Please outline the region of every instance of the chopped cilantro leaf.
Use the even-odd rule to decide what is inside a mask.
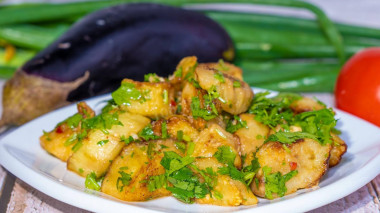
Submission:
[[[219,68],[218,66],[218,70],[223,71],[228,71],[229,69],[228,65],[227,67],[223,59],[220,59],[218,62]]]
[[[125,82],[121,84],[121,85],[117,90],[112,93],[112,97],[117,105],[129,105],[131,104],[131,100],[143,102],[149,99],[148,95],[149,91],[141,91],[137,89],[133,83]]]
[[[283,97],[281,98],[270,98],[266,97],[270,92],[265,92],[263,93],[259,93],[255,94],[254,98],[251,105],[249,109],[249,113],[254,114],[256,120],[274,129],[277,125],[282,124],[286,121],[291,121],[293,118],[293,113],[289,106],[293,102],[294,98]]]
[[[156,140],[160,138],[159,136],[155,135],[151,125],[150,124],[148,125],[141,130],[138,134],[138,136],[146,141],[152,140]]]
[[[85,186],[87,189],[91,189],[94,190],[99,191],[100,189],[101,188],[99,183],[98,182],[99,180],[97,178],[95,173],[93,172],[92,172],[86,176],[85,182]]]
[[[270,141],[279,142],[286,144],[289,144],[294,142],[297,140],[305,138],[309,138],[314,140],[318,140],[318,139],[315,135],[305,132],[289,132],[279,131],[269,136],[265,141],[266,142]]]
[[[182,73],[183,71],[182,67],[180,67],[174,72],[174,76],[176,77],[180,77],[178,78],[182,77]]]
[[[285,183],[293,177],[298,174],[298,170],[294,170],[282,176],[280,172],[275,173],[271,173],[272,168],[265,166],[264,165],[263,169],[265,181],[265,197],[269,199],[273,199],[273,193],[275,193],[280,197],[284,196],[287,191],[287,189],[285,185]]]
[[[186,203],[192,203],[192,198],[204,198],[209,192],[205,184],[200,182],[198,178],[193,173],[189,168],[185,167],[184,167],[179,170],[175,171],[169,178],[168,176],[168,181],[174,186],[172,187],[167,187],[167,190],[171,191],[173,194],[173,196],[182,201]]]
[[[152,155],[154,151],[153,149],[155,149],[156,145],[157,144],[153,142],[149,142],[147,152],[148,158],[151,159],[153,158],[153,155]]]
[[[182,106],[183,105],[179,104],[177,105],[176,114],[180,114],[182,111]]]
[[[299,114],[295,116],[295,125],[299,125],[302,129],[303,132],[306,132],[312,134],[316,136],[318,141],[322,144],[328,144],[332,143],[331,133],[336,125],[336,120],[334,117],[334,112],[330,109],[321,109],[321,110],[305,112]]]
[[[225,145],[218,147],[218,149],[213,156],[214,157],[221,163],[228,164],[232,164],[233,166],[236,157],[236,153],[228,146]]]
[[[186,203],[192,203],[194,198],[203,198],[210,192],[208,188],[205,183],[201,183],[198,178],[188,166],[193,166],[192,163],[194,162],[195,158],[188,156],[182,157],[176,153],[172,151],[167,151],[169,152],[164,152],[164,156],[160,163],[166,170],[165,174],[167,181],[171,183],[172,186],[165,188],[169,191],[172,192],[173,196],[182,201]],[[150,191],[158,187],[153,182]]]
[[[169,103],[168,92],[167,90],[164,90],[162,96],[163,96],[163,100],[164,104],[168,104]]]
[[[191,156],[193,154],[195,147],[195,143],[191,142],[190,141],[187,145],[187,151],[186,155],[189,156]]]
[[[241,82],[239,81],[234,81],[233,83],[233,87],[236,88],[240,88],[241,86]]]
[[[114,109],[116,109],[118,107],[114,100],[112,99],[107,101],[107,105],[102,108],[102,113],[107,113]]]
[[[164,156],[160,162],[162,166],[166,169],[166,173],[169,174],[173,173],[173,172],[178,170],[192,163],[195,159],[195,158],[189,156],[183,157],[172,151],[166,151],[168,152],[164,152]]]
[[[149,73],[145,75],[144,76],[144,81],[146,82],[150,82],[155,83],[160,82],[160,80],[156,73]]]
[[[51,141],[51,138],[49,136],[49,132],[47,132],[44,130],[43,129],[43,134],[46,138],[47,141]]]
[[[238,130],[242,128],[248,128],[247,126],[247,122],[242,120],[240,117],[235,115],[234,117],[235,123],[234,125],[234,121],[229,120],[227,123],[226,130],[227,132],[234,133]]]
[[[163,174],[160,175],[152,176],[149,177],[148,184],[147,186],[149,191],[152,192],[156,190],[161,188],[166,187],[167,180],[165,175]]]
[[[187,152],[186,151],[186,147],[185,143],[181,142],[175,142],[175,147],[183,153]]]
[[[197,97],[192,97],[192,101],[190,106],[192,111],[192,114],[194,118],[202,118],[206,120],[210,120],[214,118],[218,115],[217,111],[216,111],[215,106],[212,102],[212,100],[208,99],[207,98],[207,102],[205,98],[205,105],[213,106],[213,109],[211,110],[206,109],[208,108],[202,108],[201,106],[200,99]],[[207,97],[206,95],[205,97]],[[216,112],[215,114],[215,110]]]
[[[123,126],[123,124],[119,121],[118,116],[118,112],[113,112],[115,113],[103,113],[91,118],[83,120],[82,125],[82,129],[98,129],[105,133],[105,134],[109,134],[107,130],[112,128],[112,126],[117,125]]]
[[[109,142],[109,140],[102,140],[98,142],[97,143],[98,146],[102,146]]]
[[[72,147],[72,151],[74,152],[78,151],[82,146],[84,144],[80,141],[76,142],[76,144]]]
[[[77,141],[77,134],[75,133],[72,135],[65,141],[64,146],[69,146],[73,144]]]
[[[120,140],[126,144],[127,145],[132,142],[136,140],[131,136],[130,135],[127,139],[123,134],[120,138]]]
[[[177,131],[177,139],[178,141],[182,141],[183,139],[183,132],[184,131],[181,130]]]
[[[214,74],[214,78],[218,80],[219,82],[224,83],[225,83],[225,79],[223,73],[222,74],[219,70],[218,72]]]
[[[214,84],[207,92],[208,92],[208,99],[213,100],[213,99],[217,99],[221,101],[222,103],[226,103],[226,101],[221,97],[220,96],[219,91],[218,93],[217,88]]]
[[[72,116],[66,119],[66,122],[68,126],[72,129],[76,128],[76,126],[77,128],[80,122],[83,118],[81,114],[77,113]]]
[[[254,159],[252,160],[250,165],[245,167],[241,170],[243,173],[244,177],[244,181],[245,181],[247,185],[250,185],[255,175],[259,169],[260,167],[260,165],[257,158],[254,155]]]
[[[218,191],[214,190],[213,193],[214,197],[219,200],[223,199],[223,194]]]
[[[167,125],[166,121],[163,121],[161,124],[161,132],[162,136],[160,136],[164,139],[167,139],[169,137],[168,134],[167,129]]]
[[[116,188],[121,192],[123,191],[124,187],[129,185],[132,179],[131,175],[132,175],[132,173],[130,174],[123,171],[124,170],[119,170],[118,173],[120,174],[120,178],[119,176],[116,183]]]

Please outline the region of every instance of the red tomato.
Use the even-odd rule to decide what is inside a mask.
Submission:
[[[369,48],[359,52],[349,59],[342,69],[338,77],[335,91],[336,103],[338,108],[348,112],[371,122],[380,127],[380,47],[375,47],[373,48]]]

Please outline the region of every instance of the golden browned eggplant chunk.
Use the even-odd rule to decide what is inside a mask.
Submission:
[[[125,147],[123,149],[119,156],[114,160],[105,177],[102,184],[101,191],[122,200],[129,201],[145,201],[147,200],[170,195],[172,193],[164,188],[160,188],[153,191],[148,190],[148,181],[151,176],[161,175],[165,173],[165,169],[159,164],[164,155],[163,151],[173,151],[181,154],[174,145],[174,141],[169,139],[167,140],[162,140],[140,143],[132,143]],[[150,143],[153,145],[148,145]]]
[[[194,157],[212,157],[217,151],[219,146],[228,146],[236,153],[240,153],[240,148],[239,139],[235,136],[230,133],[225,131],[223,128],[216,124],[212,124],[207,128],[201,131],[198,137],[195,141],[195,146],[194,151],[192,155]],[[235,167],[241,168],[241,157],[237,154],[234,163]]]
[[[334,134],[331,134],[333,142],[332,141],[332,146],[331,155],[329,161],[329,166],[331,167],[336,166],[340,162],[343,155],[344,154],[345,154],[347,150],[347,146],[343,140],[338,136]]]
[[[85,176],[93,171],[98,178],[103,175],[107,170],[113,159],[116,158],[125,144],[121,139],[122,137],[127,138],[130,136],[135,135],[148,124],[149,124],[150,120],[143,116],[120,111],[117,119],[123,124],[121,125],[113,125],[111,129],[107,130],[107,132],[97,129],[91,130],[88,134],[86,138],[82,141],[83,145],[68,159],[67,166],[68,169],[77,173],[82,176]]]
[[[318,141],[306,138],[305,139],[301,139],[289,145],[285,145],[279,142],[269,142],[263,145],[256,154],[261,167],[256,176],[258,183],[253,182],[251,185],[252,190],[254,194],[261,197],[274,198],[279,196],[275,193],[271,193],[269,196],[268,190],[265,189],[267,184],[269,184],[269,179],[264,175],[263,168],[270,168],[270,174],[267,175],[273,174],[279,172],[283,176],[292,171],[297,171],[297,174],[285,183],[286,190],[285,190],[284,195],[293,193],[299,189],[308,188],[317,185],[319,181],[328,168],[328,163],[331,145],[321,145]]]
[[[252,192],[246,185],[241,182],[237,180],[233,180],[230,176],[226,175],[217,174],[217,182],[212,193],[212,198],[209,194],[204,198],[200,199],[196,199],[196,203],[217,205],[226,206],[250,205],[255,205],[258,201],[256,197]],[[218,171],[218,168],[223,166],[223,164],[219,163],[217,159],[213,157],[209,158],[202,158],[196,159],[195,164],[198,168],[204,170],[207,168],[212,168],[215,172]]]
[[[159,118],[171,115],[176,109],[172,108],[170,103],[174,100],[174,90],[171,84],[167,82],[160,82],[156,83],[146,82],[140,82],[127,79],[122,80],[122,86],[112,94],[112,96],[117,104],[120,105],[123,110],[126,110],[133,114],[134,113],[152,118]],[[126,96],[127,93],[130,96]]]
[[[223,73],[233,77],[242,81],[243,81],[243,71],[238,67],[234,65],[227,62],[221,61],[218,63],[203,63],[200,65],[209,67],[211,69],[217,70]]]
[[[292,110],[296,113],[308,112],[309,111],[320,110],[326,108],[325,106],[314,99],[307,97],[301,97],[303,98],[294,101],[290,106]]]
[[[72,149],[75,144],[76,143],[72,143],[80,132],[81,130],[81,119],[86,118],[90,118],[95,115],[94,111],[84,102],[81,102],[77,104],[78,113],[70,117],[56,126],[53,130],[45,134],[40,137],[40,143],[41,147],[51,154],[63,161],[67,161],[70,156],[72,155],[73,151]]]
[[[248,108],[253,98],[253,92],[247,83],[238,79],[202,64],[201,64],[196,68],[195,73],[196,79],[197,79],[201,88],[207,91],[215,90],[213,92],[219,95],[222,109],[227,112],[236,115],[245,112]]]
[[[244,164],[248,161],[248,165],[253,159],[253,157],[252,153],[255,152],[264,143],[265,139],[269,132],[269,127],[259,122],[254,119],[254,115],[250,114],[241,114],[240,116],[241,120],[247,122],[247,128],[242,128],[237,130],[234,134],[238,136],[240,140],[241,150],[241,155],[246,155],[245,162],[242,163]]]

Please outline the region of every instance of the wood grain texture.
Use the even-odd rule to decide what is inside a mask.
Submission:
[[[0,196],[1,196],[3,189],[6,176],[6,174],[7,174],[5,170],[0,166]]]
[[[343,198],[332,203],[314,210],[309,213],[339,212],[344,213],[355,212],[359,213],[360,212],[366,213],[379,212],[379,200],[378,196],[371,193],[374,189],[371,183],[368,184],[361,188],[355,192]],[[380,174],[376,179],[380,180]]]
[[[46,212],[53,213],[67,212],[72,213],[84,213],[89,212],[67,204],[52,198],[38,191],[22,181],[17,179],[12,192],[10,200],[8,204],[7,212],[18,213],[25,212],[38,213],[42,213]]]

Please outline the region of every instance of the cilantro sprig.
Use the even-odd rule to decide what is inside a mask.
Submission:
[[[229,175],[232,179],[240,181],[246,185],[248,187],[249,185],[252,181],[255,174],[260,167],[258,161],[255,157],[249,166],[245,167],[240,171],[234,166],[234,162],[236,157],[236,153],[228,146],[220,146],[213,156],[221,163],[226,164],[226,166],[218,168],[218,173],[224,175]]]
[[[234,120],[228,120],[226,127],[226,131],[231,133],[235,133],[238,130],[242,128],[248,128],[247,123],[247,122],[242,120],[240,117],[235,115],[234,118]]]
[[[281,93],[275,97],[269,99],[267,96],[269,92],[255,94],[256,95],[248,112],[254,114],[256,120],[274,129],[279,124],[284,130],[271,135],[270,135],[266,141],[276,141],[288,144],[294,142],[299,139],[306,138],[310,138],[319,142],[323,145],[332,143],[331,132],[335,132],[336,120],[334,117],[334,112],[330,109],[324,109],[302,113],[295,115],[291,110],[290,106],[294,101],[299,99],[301,96],[291,93]],[[302,128],[302,132],[289,132],[291,124]]]
[[[290,104],[296,99],[294,97],[290,96],[272,98],[268,98],[269,92],[259,93],[255,94],[254,98],[248,112],[255,115],[255,120],[256,120],[274,129],[278,124],[284,124],[284,121],[291,121],[293,117],[293,113],[290,108]]]
[[[199,179],[193,172],[189,167],[194,162],[195,158],[188,155],[183,157],[172,151],[164,152],[164,156],[160,163],[166,169],[165,176],[167,180],[172,186],[165,188],[172,192],[174,197],[186,203],[192,203],[194,198],[203,198],[209,193],[209,189],[205,183],[201,183]],[[158,185],[164,186],[156,180],[154,182],[150,183],[151,189],[156,189]],[[162,176],[160,180],[164,179]]]
[[[87,189],[91,189],[94,190],[99,191],[101,187],[101,181],[102,183],[103,178],[97,178],[95,173],[93,172],[92,172],[86,176],[85,182],[85,186]]]
[[[269,199],[273,199],[273,193],[277,194],[280,197],[284,196],[287,191],[287,189],[285,185],[285,183],[298,174],[298,170],[294,170],[284,175],[283,176],[280,172],[272,173],[271,174],[272,169],[271,167],[265,166],[264,165],[263,170],[265,182],[265,197]]]
[[[147,90],[141,91],[138,89],[136,87],[133,83],[127,82],[123,82],[119,88],[115,91],[112,93],[112,97],[116,104],[119,105],[125,105],[129,106],[131,103],[131,101],[138,101],[142,103],[150,99],[149,92],[151,91]]]

